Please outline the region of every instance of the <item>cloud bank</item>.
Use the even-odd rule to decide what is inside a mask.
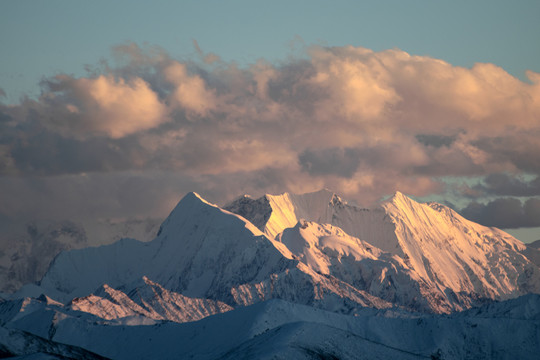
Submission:
[[[8,192],[43,189],[43,212],[56,193],[66,202],[84,188],[94,203],[104,202],[92,214],[122,207],[119,195],[100,190],[102,185],[132,190],[125,198],[134,199],[130,209],[141,214],[159,208],[172,195],[196,189],[217,203],[239,194],[289,191],[306,192],[326,186],[366,206],[397,190],[417,197],[450,192],[445,179],[460,177],[478,180],[478,185],[461,191],[458,195],[486,199],[490,196],[539,196],[537,180],[526,184],[523,175],[538,179],[540,168],[540,73],[528,72],[529,82],[520,81],[494,64],[476,64],[471,68],[457,67],[438,59],[412,55],[397,49],[378,52],[358,47],[312,47],[304,58],[292,58],[277,64],[261,61],[244,67],[222,61],[214,54],[206,55],[197,47],[203,61],[178,61],[159,49],[143,49],[134,44],[125,44],[114,49],[117,61],[91,70],[86,77],[75,77],[65,74],[44,80],[39,99],[25,99],[16,105],[0,105],[0,173],[3,189]],[[495,217],[491,212],[497,205],[471,206],[465,213],[488,224]],[[9,198],[1,212],[8,212],[14,199]],[[141,181],[146,186],[123,186],[131,181]],[[140,195],[146,191],[156,195],[151,199]],[[81,186],[81,177],[94,184]]]
[[[463,215],[471,220],[489,226],[507,228],[536,227],[540,227],[540,198],[530,198],[524,203],[515,198],[500,198],[484,204],[473,202],[462,210]]]

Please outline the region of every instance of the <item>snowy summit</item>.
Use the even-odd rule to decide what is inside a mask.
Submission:
[[[158,341],[149,347],[154,351],[161,336],[195,339],[192,346],[183,345],[159,350],[165,359],[179,352],[203,358],[211,358],[251,351],[261,356],[274,353],[266,342],[278,344],[291,351],[302,343],[308,353],[354,358],[360,343],[383,358],[394,356],[396,350],[402,351],[412,358],[445,354],[458,358],[464,355],[461,338],[453,336],[446,342],[440,342],[440,325],[473,336],[465,325],[481,314],[485,320],[508,308],[525,320],[526,330],[539,335],[539,300],[540,280],[537,252],[500,230],[474,224],[444,205],[418,203],[399,192],[373,209],[364,209],[350,204],[331,191],[323,190],[314,193],[269,195],[256,199],[243,195],[222,208],[193,193],[186,194],[163,223],[155,239],[148,243],[126,238],[109,245],[62,252],[54,260],[39,284],[25,287],[0,304],[1,321],[6,327],[22,330],[53,341],[80,347],[111,358],[144,358],[146,353],[134,341],[141,336]],[[226,327],[237,321],[238,334],[215,339],[209,349],[202,345],[202,329],[207,325]],[[402,342],[395,333],[411,327],[424,333],[425,341],[416,345]],[[391,332],[380,338],[363,328],[368,318],[375,328]],[[500,334],[489,332],[480,342],[488,345],[499,341]],[[322,350],[309,340],[311,336],[335,344]],[[525,358],[539,349],[532,339],[521,353]],[[488,330],[489,320],[475,321],[477,327]],[[362,339],[359,344],[344,340],[349,337]],[[320,324],[321,332],[316,335],[312,323]],[[467,350],[466,354],[484,351],[482,347]],[[420,319],[430,319],[420,331]],[[504,319],[504,326],[519,326]],[[121,337],[119,331],[127,331],[131,336]],[[451,314],[446,319],[433,314]],[[253,316],[260,318],[250,327]],[[128,350],[119,350],[117,341]],[[523,329],[510,336],[521,336]]]

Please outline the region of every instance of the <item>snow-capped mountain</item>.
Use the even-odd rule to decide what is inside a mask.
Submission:
[[[343,202],[338,196],[326,189],[317,192],[302,194],[299,195],[286,193],[279,195],[271,195],[267,194],[258,199],[253,199],[248,195],[243,195],[223,208],[238,214],[249,220],[270,238],[274,238],[285,229],[292,227],[301,219],[322,223],[331,223],[335,213],[336,205]]]
[[[86,312],[107,320],[120,319],[128,317],[144,317],[155,320],[167,320],[181,323],[199,320],[205,317],[232,310],[233,308],[221,302],[207,299],[190,298],[178,293],[167,290],[160,285],[143,276],[144,285],[137,287],[126,294],[105,284],[93,294],[80,298],[73,299],[68,306],[73,310]]]
[[[62,252],[54,260],[39,284],[25,286],[9,300],[0,301],[0,324],[8,328],[23,330],[50,341],[78,346],[110,358],[176,358],[180,356],[206,359],[251,357],[262,358],[363,358],[358,354],[368,350],[365,358],[507,358],[516,354],[522,358],[534,358],[540,349],[540,296],[528,293],[540,293],[540,270],[534,259],[537,249],[528,247],[502,231],[472,223],[441,204],[420,204],[399,193],[372,209],[363,209],[350,204],[331,192],[324,190],[302,195],[266,195],[257,200],[244,195],[222,209],[192,192],[185,196],[162,224],[154,240],[147,242],[126,238],[112,244]],[[474,308],[461,314],[456,311]],[[513,331],[509,336],[502,329]]]
[[[64,252],[57,257],[42,280],[39,291],[66,302],[75,297],[87,296],[105,284],[113,288],[122,288],[127,292],[143,285],[145,276],[166,289],[193,298],[211,299],[232,306],[247,305],[273,297],[335,311],[354,313],[358,307],[371,306],[379,308],[399,306],[412,310],[445,313],[468,308],[487,300],[512,298],[530,292],[540,292],[540,269],[522,254],[526,246],[498,229],[484,227],[466,220],[452,210],[439,204],[420,204],[399,193],[372,210],[362,209],[349,204],[327,190],[301,195],[266,196],[256,200],[243,196],[225,208],[238,212],[234,214],[206,201],[193,192],[185,196],[162,224],[155,240],[145,243],[125,238],[111,245]]]
[[[96,354],[77,346],[67,345],[42,338],[27,332],[15,329],[8,329],[0,326],[0,358],[48,360],[68,359],[89,360],[106,360],[107,358]]]
[[[278,240],[291,229],[291,225],[303,219],[320,224],[330,224],[341,229],[345,234],[354,236],[386,254],[394,255],[399,267],[408,271],[397,271],[402,275],[406,273],[416,282],[416,286],[404,286],[403,281],[397,281],[392,277],[387,278],[391,288],[401,288],[402,294],[415,297],[419,303],[424,299],[430,303],[426,306],[436,312],[446,312],[468,308],[481,299],[504,299],[531,292],[540,292],[540,270],[527,256],[526,245],[499,229],[485,227],[467,220],[448,207],[436,203],[420,204],[398,192],[375,209],[364,209],[349,204],[336,195],[326,190],[317,192],[301,195],[284,194],[276,196],[266,195],[258,200],[244,196],[224,207],[258,223],[259,230]],[[303,247],[302,251],[313,255],[303,257],[308,259],[324,250],[328,246],[318,242]],[[395,303],[396,299],[377,292],[373,294]],[[333,268],[339,268],[344,261],[339,260]],[[396,263],[385,267],[390,270],[396,268]],[[411,303],[397,301],[410,307]],[[418,311],[424,307],[419,304]],[[363,271],[355,274],[367,274]],[[399,298],[400,290],[396,289]]]
[[[112,359],[175,359],[179,358],[216,359],[430,359],[536,359],[540,348],[540,296],[532,294],[466,312],[443,316],[407,313],[402,311],[363,309],[354,317],[274,299],[188,323],[163,322],[144,325],[107,322],[89,314],[71,311],[54,304],[42,303],[40,307],[27,308],[6,324],[7,328],[31,333],[43,342],[67,344],[83,348]],[[0,336],[0,347],[3,340]]]
[[[146,276],[167,289],[194,298],[205,298],[223,302],[231,306],[246,305],[276,297],[305,304],[349,312],[362,306],[390,307],[390,303],[380,299],[333,276],[321,274],[296,259],[283,243],[268,238],[249,222],[243,218],[207,202],[198,195],[193,193],[185,196],[162,225],[156,239],[146,244],[129,238],[107,246],[64,252],[57,257],[42,280],[38,292],[42,291],[53,297],[67,302],[74,297],[87,296],[105,283],[114,288],[123,287],[127,293],[142,284],[142,279]]]
[[[526,244],[525,248],[521,250],[522,254],[527,257],[530,261],[540,267],[540,240],[538,240],[531,243]]]
[[[142,278],[146,276],[168,289],[191,297],[214,298],[224,297],[232,302],[231,286],[253,281],[261,281],[271,274],[281,272],[288,268],[293,268],[296,264],[285,247],[266,237],[248,221],[207,202],[194,192],[184,197],[161,226],[157,237],[153,241],[145,243],[130,239],[123,239],[111,245],[64,252],[57,257],[41,281],[42,288],[53,293],[57,291],[62,299],[84,296],[92,292],[104,283],[114,288],[128,284],[142,283]]]

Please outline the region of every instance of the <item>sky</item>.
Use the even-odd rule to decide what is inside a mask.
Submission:
[[[326,187],[363,206],[369,206],[398,190],[419,200],[433,200],[445,203],[475,222],[504,228],[528,243],[540,237],[540,1],[272,1],[20,1],[3,0],[0,7],[0,227],[37,220],[165,217],[185,192],[194,191],[220,205],[239,195],[313,191]]]

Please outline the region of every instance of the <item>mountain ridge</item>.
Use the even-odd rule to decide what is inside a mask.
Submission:
[[[243,196],[223,208],[204,200],[198,193],[187,193],[162,224],[156,238],[146,243],[125,239],[107,246],[63,253],[56,258],[40,283],[45,292],[64,301],[88,295],[104,284],[129,291],[143,285],[145,276],[166,289],[189,297],[220,301],[232,307],[248,305],[275,297],[352,314],[358,307],[369,306],[381,307],[401,306],[411,310],[444,313],[466,309],[492,299],[507,299],[529,292],[540,292],[540,269],[522,254],[526,246],[502,231],[472,223],[441,204],[420,204],[398,192],[374,209],[363,209],[350,204],[326,189],[316,192],[300,195],[266,195],[258,199]],[[272,238],[272,233],[279,230],[278,234]]]
[[[440,203],[421,204],[398,192],[374,209],[364,209],[351,204],[328,190],[305,194],[266,195],[258,199],[242,196],[223,208],[209,202],[196,193],[187,193],[162,224],[156,238],[148,243],[126,238],[110,245],[63,252],[55,258],[41,282],[24,290],[42,296],[15,300],[0,299],[0,323],[4,326],[25,331],[52,341],[78,346],[115,359],[190,356],[203,359],[234,358],[248,353],[259,358],[359,358],[359,352],[367,351],[366,357],[395,358],[476,358],[484,356],[495,359],[513,357],[533,359],[539,352],[540,319],[540,269],[533,260],[536,249],[526,246],[503,231],[474,224]]]
[[[309,215],[304,219],[315,222],[321,222],[321,213],[328,224],[339,227],[347,234],[358,238],[386,252],[399,256],[412,269],[418,274],[424,297],[429,293],[436,298],[441,296],[447,299],[447,311],[461,310],[468,307],[481,298],[508,298],[531,291],[540,292],[540,274],[537,265],[533,265],[526,255],[533,252],[524,253],[526,247],[516,239],[498,229],[485,227],[467,220],[450,208],[437,203],[425,204],[418,203],[398,191],[374,209],[363,209],[347,203],[329,191],[323,191],[301,195],[282,195],[276,212],[281,213],[287,208],[289,221],[299,220],[298,214]],[[261,199],[246,199],[242,203],[234,202],[224,207],[244,214],[248,217],[253,215],[253,211],[244,211],[241,205],[250,206]],[[302,202],[300,198],[305,195],[311,198],[319,196],[320,209],[308,211],[299,207]],[[264,232],[267,225],[258,228]],[[282,203],[289,198],[289,204]],[[273,220],[270,214],[268,222]]]
[[[509,358],[536,359],[540,348],[540,344],[537,340],[540,335],[540,297],[533,294],[464,312],[443,316],[405,313],[393,310],[374,311],[367,307],[354,317],[275,299],[262,302],[205,318],[199,321],[184,323],[164,322],[152,325],[118,324],[112,326],[89,315],[66,312],[62,309],[49,306],[42,311],[38,310],[27,313],[16,321],[7,324],[10,328],[29,332],[53,342],[81,347],[112,359],[145,359],[150,358],[173,359],[181,355],[188,358],[204,359],[253,357],[265,359],[284,359],[294,357],[310,359],[323,357],[348,359],[377,358],[430,358],[453,359],[474,358],[505,359]],[[42,326],[36,326],[40,321]]]

